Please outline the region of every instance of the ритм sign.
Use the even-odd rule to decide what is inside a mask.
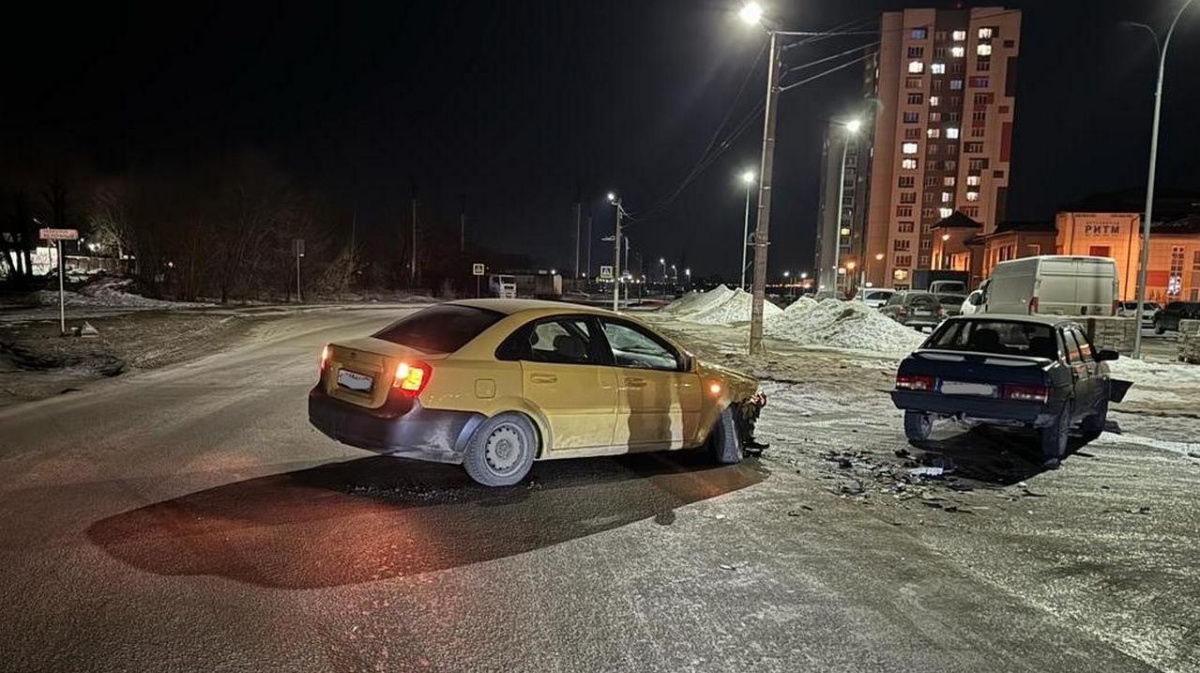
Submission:
[[[1121,236],[1121,227],[1119,223],[1113,222],[1096,222],[1084,225],[1084,234],[1088,236],[1107,237],[1117,237]]]

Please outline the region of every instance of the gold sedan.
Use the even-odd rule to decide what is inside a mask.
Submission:
[[[706,447],[720,463],[734,463],[742,458],[742,405],[756,404],[757,379],[695,359],[690,353],[638,321],[605,310],[545,301],[485,299],[445,303],[410,314],[371,336],[328,344],[321,355],[319,381],[309,394],[309,421],[322,432],[341,443],[390,455],[463,465],[470,477],[488,486],[512,485],[523,479],[534,461]]]

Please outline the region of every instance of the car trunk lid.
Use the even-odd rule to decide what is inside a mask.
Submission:
[[[904,363],[902,374],[932,376],[936,381],[934,390],[949,392],[956,387],[951,386],[949,391],[942,388],[947,381],[965,384],[992,384],[996,386],[996,394],[1000,394],[1000,385],[1017,385],[1040,386],[1046,383],[1046,367],[1051,361],[1044,358],[1025,356],[1005,355],[943,350],[917,350]],[[956,394],[986,394],[981,392],[972,393],[973,386],[962,386],[957,389],[965,392]]]
[[[331,343],[328,347],[328,354],[321,376],[321,384],[326,394],[336,399],[365,408],[378,409],[386,403],[392,391],[397,367],[401,364],[431,363],[445,358],[447,354],[430,354],[408,347],[379,339],[369,337]]]

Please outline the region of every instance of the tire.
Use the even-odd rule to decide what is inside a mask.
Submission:
[[[512,486],[524,479],[531,467],[539,445],[538,433],[529,418],[519,413],[507,412],[496,415],[482,423],[471,436],[464,459],[463,466],[468,475],[478,483],[491,487]]]
[[[709,441],[709,448],[715,461],[721,464],[735,464],[741,462],[743,455],[743,449],[732,407],[726,407],[720,414],[710,434]]]
[[[927,413],[914,411],[905,411],[904,418],[904,428],[907,439],[911,442],[922,442],[928,440],[932,432],[932,425],[933,420],[931,415]]]
[[[1081,431],[1084,439],[1088,442],[1095,440],[1101,435],[1106,426],[1109,402],[1106,398],[1099,406],[1096,412],[1084,419],[1081,424]]]
[[[1155,334],[1159,335],[1163,335],[1165,333],[1165,329],[1161,322],[1156,321],[1154,327]]]
[[[1066,454],[1067,442],[1070,425],[1070,414],[1069,407],[1064,407],[1063,411],[1059,414],[1051,424],[1040,429],[1040,440],[1041,452],[1043,460],[1060,459]]]

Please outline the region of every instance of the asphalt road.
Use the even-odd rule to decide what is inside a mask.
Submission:
[[[692,454],[536,464],[529,484],[497,491],[474,486],[457,468],[384,459],[334,444],[307,426],[304,403],[324,341],[369,332],[395,313],[358,311],[299,315],[274,323],[242,347],[179,366],[104,382],[86,390],[0,412],[0,671],[49,671],[1138,671],[1155,669],[1005,587],[983,579],[915,534],[821,489],[817,481],[777,463],[751,461],[719,468]]]

